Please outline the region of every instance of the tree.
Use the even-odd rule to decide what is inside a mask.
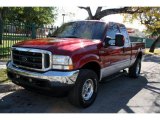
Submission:
[[[27,24],[31,24],[34,23],[38,26],[41,26],[45,24],[50,24],[54,22],[56,18],[56,8],[54,7],[0,7],[0,44],[2,44],[2,40],[3,26],[3,22],[6,21],[10,23],[26,23],[26,26],[24,27],[27,27]]]
[[[139,9],[143,12],[139,13],[134,13],[134,15],[125,15],[125,20],[127,20],[131,22],[134,20],[138,20],[142,23],[141,24],[145,25],[147,29],[146,32],[151,36],[156,36],[156,39],[151,46],[150,51],[150,52],[154,52],[154,50],[157,44],[160,44],[160,7],[142,7]]]
[[[6,9],[5,8],[1,8],[0,6],[0,46],[2,43],[2,39],[3,27],[3,20],[4,14]]]
[[[13,23],[14,22],[21,22],[32,23],[36,23],[38,25],[49,24],[53,23],[56,18],[56,8],[54,7],[4,7],[0,9],[0,19],[5,20],[6,20]]]
[[[106,9],[103,10],[102,7],[97,7],[96,13],[93,15],[91,11],[91,8],[89,7],[80,7],[78,8],[83,9],[87,11],[89,16],[87,19],[95,20],[99,20],[104,17],[112,14],[118,14],[123,13],[132,14],[141,12],[137,6],[137,8],[127,7],[116,8]]]
[[[114,14],[118,14],[123,13],[125,17],[125,20],[129,20],[131,22],[136,19],[137,21],[138,19],[141,23],[147,27],[147,31],[149,34],[150,32],[152,36],[157,36],[157,38],[153,43],[150,49],[150,52],[154,52],[156,45],[160,43],[160,7],[124,7],[118,8],[106,9],[102,10],[102,7],[98,7],[94,15],[92,13],[90,7],[78,7],[87,11],[89,16],[87,19],[99,20],[104,17],[108,15]]]

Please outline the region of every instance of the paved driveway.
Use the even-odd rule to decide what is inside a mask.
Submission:
[[[0,84],[0,112],[10,113],[49,113],[104,113],[153,113],[157,112],[160,113],[160,56],[152,56],[147,56],[142,64],[142,72],[141,76],[137,79],[133,79],[126,77],[128,76],[123,75],[109,82],[105,82],[100,84],[99,89],[99,93],[95,102],[91,107],[84,109],[77,108],[69,104],[67,97],[59,98],[52,97],[39,94],[25,90],[22,88],[12,84]]]

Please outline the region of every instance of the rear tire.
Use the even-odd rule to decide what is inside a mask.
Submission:
[[[69,99],[70,103],[78,107],[82,107],[85,108],[91,105],[94,101],[97,95],[98,89],[98,79],[97,75],[94,71],[86,69],[81,69],[75,84],[74,88],[70,91],[69,95]]]
[[[141,59],[139,57],[135,62],[129,69],[129,76],[133,78],[138,78],[140,74],[141,68]]]

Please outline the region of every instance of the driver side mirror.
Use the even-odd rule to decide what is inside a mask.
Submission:
[[[120,46],[118,47],[124,46],[124,36],[122,34],[118,33],[115,35],[115,39],[110,38],[112,37],[106,36],[106,37],[104,41],[105,44],[104,47],[113,46]]]
[[[124,36],[123,35],[118,33],[117,35],[116,33],[115,40],[115,46],[120,46],[118,47],[124,46],[124,41],[125,43]]]

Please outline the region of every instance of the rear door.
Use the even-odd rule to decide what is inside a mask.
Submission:
[[[126,28],[123,24],[119,24],[119,28],[122,35],[124,36],[125,42],[123,49],[123,55],[122,59],[123,57],[124,67],[128,67],[130,65],[131,53],[132,49],[131,51],[131,45],[128,33]]]

